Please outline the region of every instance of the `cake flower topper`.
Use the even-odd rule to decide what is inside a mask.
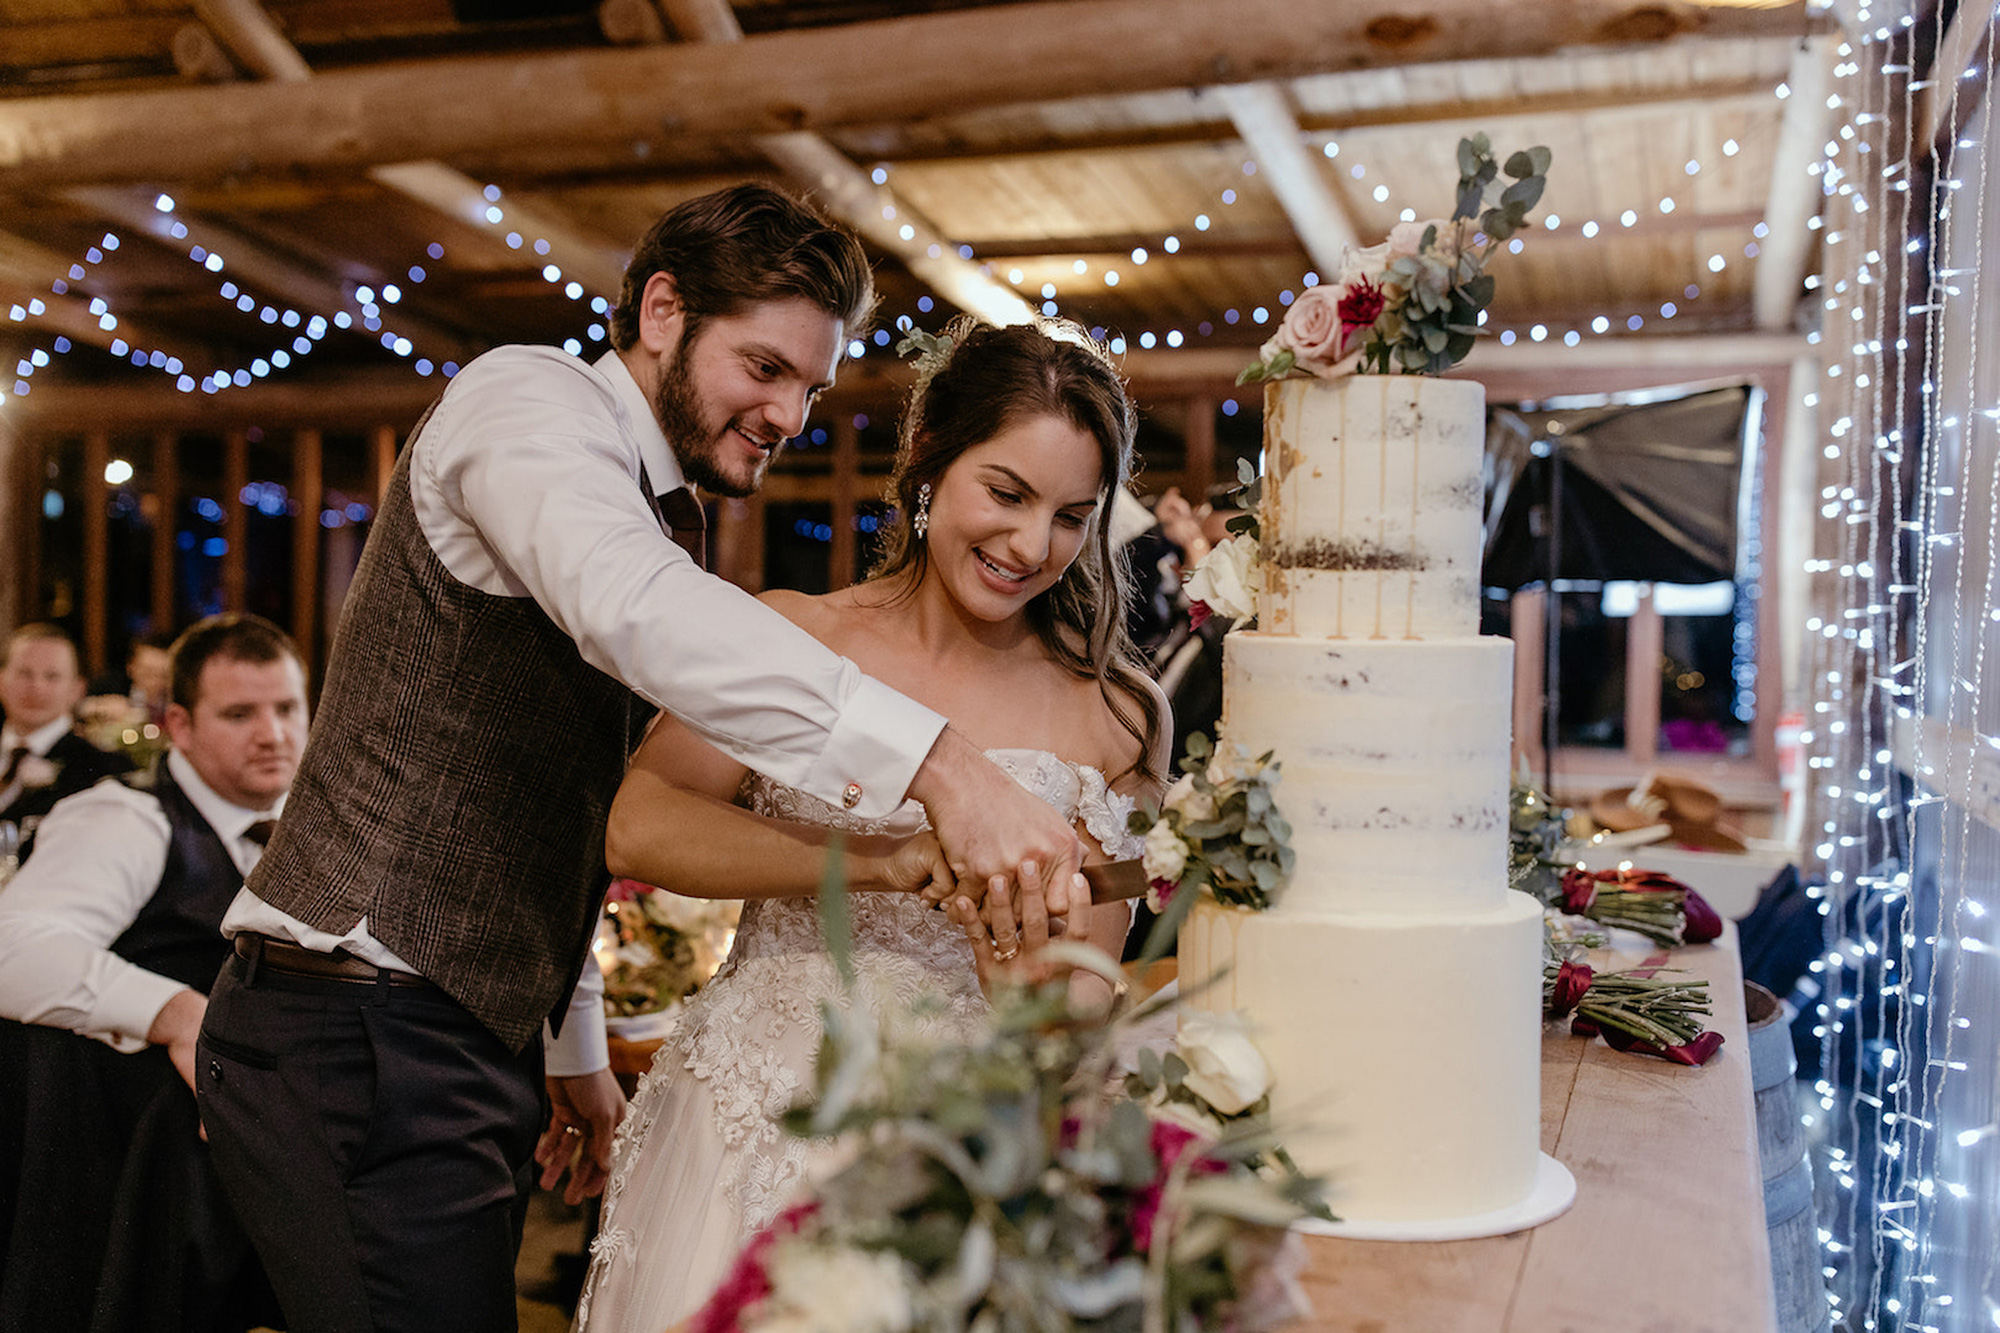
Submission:
[[[1360,251],[1348,246],[1335,279],[1307,288],[1289,307],[1278,331],[1261,347],[1259,359],[1239,373],[1238,384],[1300,374],[1328,379],[1353,372],[1439,374],[1462,361],[1474,346],[1480,317],[1493,298],[1494,281],[1483,269],[1495,249],[1522,229],[1545,187],[1551,152],[1543,145],[1511,154],[1502,170],[1484,133],[1459,141],[1457,204],[1451,218],[1399,223],[1384,242]]]

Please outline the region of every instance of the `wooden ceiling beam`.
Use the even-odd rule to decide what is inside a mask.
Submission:
[[[1209,90],[1224,108],[1313,261],[1323,274],[1340,274],[1346,252],[1360,243],[1354,219],[1322,169],[1323,156],[1307,151],[1303,132],[1283,88],[1273,83],[1223,85]]]
[[[257,0],[196,0],[196,13],[239,63],[264,79],[287,84],[306,84],[314,78],[313,70]],[[615,298],[620,291],[627,254],[584,234],[565,218],[517,199],[509,199],[503,213],[512,230],[549,241],[552,253],[561,256],[565,274],[599,293]],[[367,173],[375,182],[430,209],[482,229],[489,226],[488,209],[493,206],[480,183],[439,161],[425,160],[374,166]]]
[[[1832,118],[1827,106],[1834,38],[1817,36],[1799,45],[1787,82],[1790,90],[1773,153],[1771,180],[1766,195],[1767,235],[1761,240],[1753,287],[1753,319],[1757,328],[1771,333],[1792,330],[1815,250],[1815,236],[1807,224],[1821,209],[1820,177],[1809,170],[1820,159]]]
[[[1023,3],[769,34],[722,46],[661,46],[372,66],[301,81],[0,101],[0,190],[87,181],[163,181],[282,171],[342,169],[491,152],[528,136],[546,145],[645,141],[678,134],[752,134],[815,130],[1072,96],[1271,80],[1314,73],[1466,59],[1536,56],[1587,45],[1641,46],[1686,37],[1796,35],[1825,23],[1798,0],[1761,10],[1595,0],[1521,7],[1496,24],[1489,0],[1433,0],[1419,21],[1381,0],[1301,6],[1292,0],[1035,0]]]
[[[331,316],[353,305],[351,288],[326,273],[306,268],[244,233],[211,220],[189,218],[181,208],[170,214],[160,212],[145,192],[106,186],[65,190],[64,197],[94,216],[110,220],[126,231],[139,231],[184,254],[193,240],[222,257],[228,278],[253,286],[270,297],[298,308],[301,314]],[[465,360],[483,350],[487,343],[399,308],[388,323],[418,346],[422,354],[438,360]],[[187,227],[186,236],[176,236],[173,229],[177,219]]]
[[[957,246],[905,199],[873,179],[820,134],[802,130],[755,136],[757,149],[797,185],[813,191],[836,217],[904,265],[912,274],[953,305],[1003,325],[1023,322],[1032,316],[1031,306],[1016,292],[959,255]],[[659,0],[667,18],[686,41],[729,46],[743,41],[743,33],[727,0]]]

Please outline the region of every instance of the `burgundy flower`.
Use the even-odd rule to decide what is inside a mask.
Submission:
[[[653,891],[653,887],[628,878],[616,878],[611,881],[606,894],[606,902],[625,902],[636,901],[645,894]]]
[[[690,1320],[687,1326],[690,1333],[741,1333],[741,1313],[769,1295],[772,1287],[765,1264],[767,1255],[779,1237],[797,1234],[820,1207],[816,1200],[808,1200],[785,1210],[766,1228],[753,1237],[738,1254],[725,1278],[707,1302]]]
[[[1157,877],[1149,880],[1149,887],[1152,891],[1155,900],[1159,905],[1154,911],[1162,910],[1171,900],[1179,886],[1178,882]]]
[[[1547,1017],[1560,1018],[1574,1010],[1584,997],[1594,977],[1593,969],[1586,965],[1565,960],[1560,967],[1554,982],[1548,1004]]]
[[[1689,889],[1686,893],[1683,908],[1685,923],[1683,933],[1684,943],[1695,944],[1711,942],[1722,934],[1723,924],[1719,914],[1696,891]]]
[[[1160,1164],[1156,1177],[1140,1191],[1134,1206],[1132,1229],[1135,1246],[1141,1254],[1150,1252],[1154,1230],[1163,1199],[1165,1181],[1182,1155],[1193,1145],[1206,1146],[1209,1140],[1182,1126],[1167,1121],[1154,1121],[1151,1127],[1151,1147]],[[1194,1175],[1222,1173],[1228,1170],[1226,1164],[1202,1157],[1192,1163],[1189,1174]]]
[[[1342,346],[1356,332],[1371,328],[1384,309],[1386,301],[1381,287],[1365,278],[1360,278],[1349,288],[1336,304],[1342,331]]]
[[[1592,904],[1596,895],[1597,878],[1588,872],[1576,869],[1565,871],[1561,881],[1562,905],[1564,911],[1573,914],[1584,914]]]
[[[1198,631],[1212,614],[1212,609],[1206,601],[1195,600],[1190,603],[1190,628]]]

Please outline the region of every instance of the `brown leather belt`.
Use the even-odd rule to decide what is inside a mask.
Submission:
[[[234,938],[234,952],[254,966],[289,975],[368,983],[435,988],[433,983],[415,974],[379,967],[343,950],[328,952],[315,951],[278,938],[245,932]]]

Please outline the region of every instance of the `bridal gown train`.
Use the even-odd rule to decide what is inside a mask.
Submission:
[[[578,1333],[659,1333],[701,1308],[745,1242],[796,1197],[827,1148],[785,1135],[773,1120],[811,1090],[822,1001],[845,1007],[847,999],[821,941],[815,898],[746,901],[730,956],[709,984],[687,1002],[661,1047],[618,1133],[589,1275],[575,1318]],[[953,1039],[973,1034],[988,1012],[961,929],[911,895],[863,892],[850,900],[858,987],[882,1019],[921,1039]],[[988,754],[1027,789],[1078,823],[1115,859],[1138,856],[1141,843],[1125,830],[1132,799],[1109,791],[1101,773],[1038,750],[998,750]],[[748,784],[750,808],[760,814],[862,834],[914,832],[924,827],[923,811],[912,801],[883,820],[865,820],[753,773]],[[912,1013],[920,996],[932,1002]]]

